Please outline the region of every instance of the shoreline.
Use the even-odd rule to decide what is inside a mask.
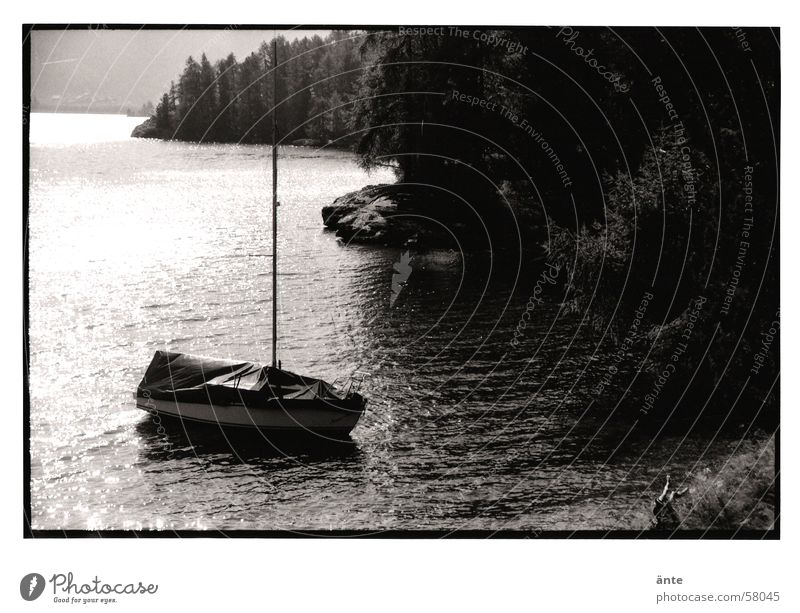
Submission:
[[[544,256],[540,241],[542,224],[539,216],[530,212],[536,208],[529,205],[504,209],[498,204],[484,202],[479,199],[471,202],[446,189],[425,184],[399,182],[392,184],[371,184],[337,197],[332,204],[321,207],[321,215],[324,226],[346,243],[427,249],[453,249],[471,253],[505,254],[511,253]]]
[[[177,139],[173,137],[175,133],[163,128],[159,128],[156,124],[156,118],[152,116],[147,118],[140,124],[135,127],[131,133],[131,138],[137,138],[183,142],[197,144],[233,144],[264,145],[268,146],[272,143],[246,143],[235,141],[225,141],[205,140],[201,141]],[[338,150],[347,150],[350,148],[345,145],[337,145],[335,141],[326,143],[318,140],[306,138],[300,138],[285,142],[280,140],[279,146],[310,147],[320,149],[326,148]]]

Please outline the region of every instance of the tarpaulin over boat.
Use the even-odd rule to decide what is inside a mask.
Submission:
[[[162,399],[172,399],[185,402],[223,404],[258,404],[272,398],[302,400],[338,397],[330,385],[318,379],[300,376],[290,372],[252,362],[217,359],[173,352],[157,351],[146,371],[137,391],[139,397]]]

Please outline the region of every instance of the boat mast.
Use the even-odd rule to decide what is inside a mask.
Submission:
[[[277,207],[279,206],[277,198],[277,79],[277,41],[274,36],[272,53],[273,65],[273,96],[272,127],[272,251],[272,367],[277,369],[277,301],[278,297],[277,288]]]

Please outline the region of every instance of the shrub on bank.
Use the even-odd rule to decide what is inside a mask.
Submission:
[[[773,528],[775,519],[775,452],[774,437],[759,437],[755,440],[741,443],[722,466],[706,468],[691,478],[688,493],[676,506],[684,529],[719,529],[727,530],[748,529],[763,530]]]

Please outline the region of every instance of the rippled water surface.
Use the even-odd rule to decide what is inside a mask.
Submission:
[[[722,443],[628,435],[626,423],[608,416],[610,407],[591,405],[591,382],[604,374],[602,358],[574,319],[563,316],[557,304],[537,306],[516,349],[510,342],[540,270],[536,267],[440,253],[417,258],[407,282],[393,300],[391,275],[402,254],[398,249],[342,245],[322,227],[320,209],[341,194],[367,184],[392,180],[388,174],[365,175],[349,153],[287,147],[280,170],[280,354],[285,368],[331,380],[359,369],[370,372],[363,389],[370,402],[347,447],[272,447],[264,441],[230,441],[211,435],[159,434],[148,415],[134,408],[132,394],[155,350],[163,349],[268,362],[270,347],[270,160],[268,147],[159,142],[127,138],[138,119],[115,116],[33,114],[31,126],[30,205],[30,346],[32,523],[35,529],[173,528],[178,529],[550,529],[643,527],[663,464],[678,472],[721,453]]]

